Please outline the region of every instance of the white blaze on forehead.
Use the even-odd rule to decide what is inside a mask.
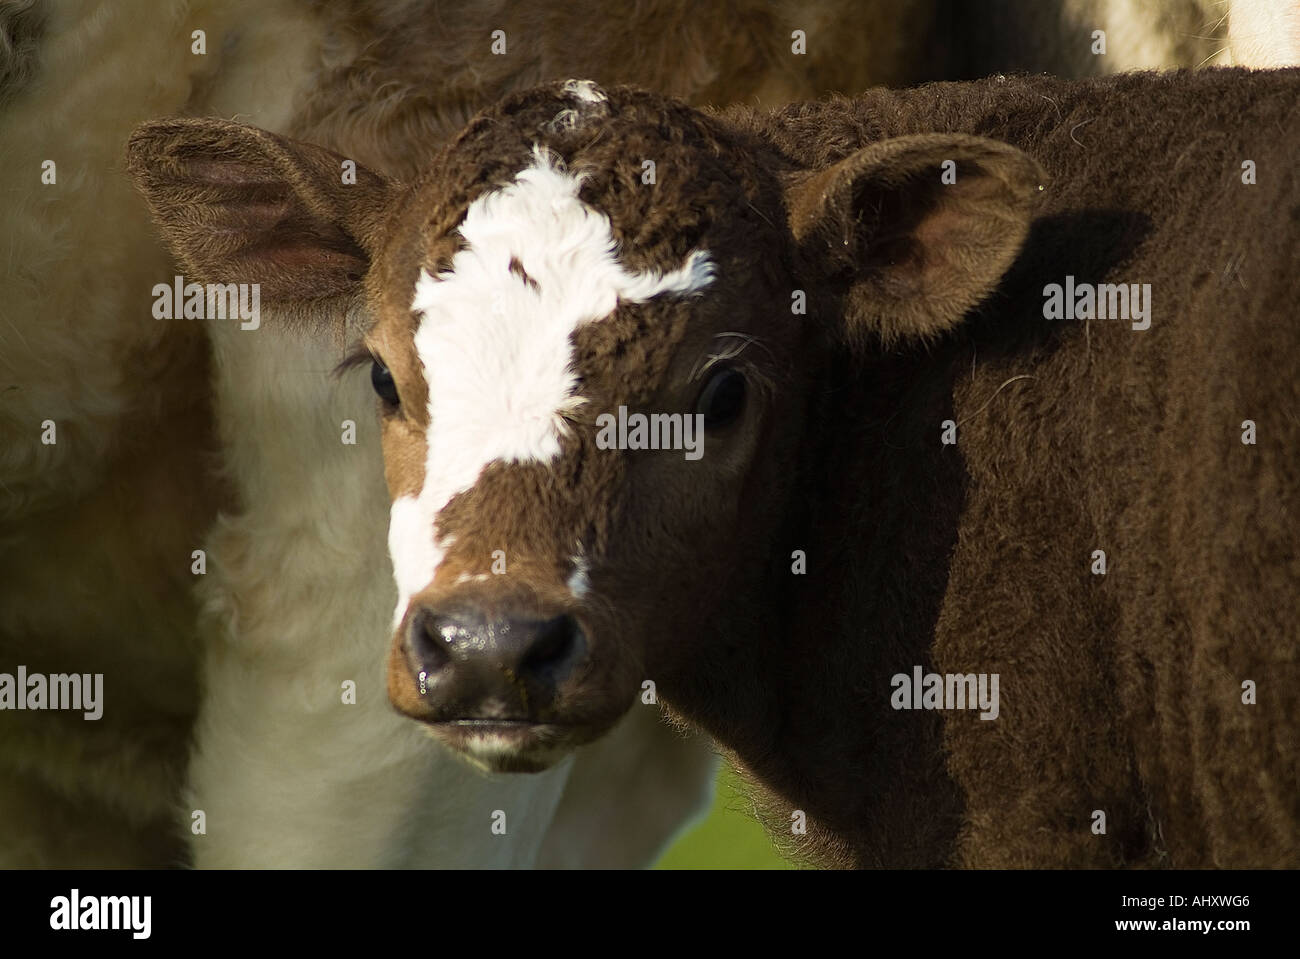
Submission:
[[[554,166],[544,150],[534,147],[534,161],[508,185],[473,201],[459,230],[465,245],[438,277],[421,270],[411,308],[421,318],[413,340],[429,386],[426,471],[420,494],[398,498],[392,509],[389,543],[400,593],[396,617],[399,622],[412,595],[430,584],[446,550],[437,543],[434,520],[452,497],[472,487],[485,466],[494,462],[546,462],[558,456],[565,415],[583,402],[576,392],[572,335],[580,326],[608,317],[620,303],[640,303],[662,294],[684,295],[701,291],[712,281],[712,265],[707,252],[696,250],[681,267],[666,273],[629,271],[620,263],[609,217],[579,200],[580,179]],[[527,278],[510,269],[517,260]]]

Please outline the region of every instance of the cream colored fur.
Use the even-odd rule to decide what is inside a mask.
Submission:
[[[1230,0],[1229,26],[1230,59],[1233,64],[1258,68],[1286,67],[1300,65],[1300,0]]]
[[[1222,5],[1214,0],[1066,0],[1065,16],[1086,30],[1101,29],[1106,32],[1105,73],[1142,69],[1165,69],[1183,66],[1205,66],[1225,63],[1224,44],[1212,38],[1223,16]]]
[[[0,640],[0,664],[105,673],[105,716],[97,723],[71,720],[66,714],[9,712],[0,717],[0,863],[11,865],[139,864],[171,861],[182,853],[170,814],[184,774],[188,734],[196,702],[194,609],[188,552],[196,546],[212,499],[198,443],[203,421],[201,406],[202,331],[198,327],[157,322],[150,316],[149,286],[172,271],[133,188],[122,174],[122,146],[133,125],[152,116],[189,111],[220,70],[226,36],[263,4],[250,1],[177,3],[135,0],[79,2],[45,2],[46,23],[29,82],[0,108],[0,169],[7,195],[0,207]],[[201,26],[208,31],[208,56],[192,55],[190,33]],[[44,420],[55,421],[57,444],[39,443]],[[40,184],[43,160],[55,161],[57,183]]]
[[[93,488],[103,477],[105,461],[117,441],[121,419],[139,400],[131,380],[156,374],[153,364],[132,370],[161,342],[168,330],[148,321],[147,302],[139,293],[167,262],[129,184],[120,175],[122,133],[147,117],[184,110],[198,69],[207,67],[178,42],[184,19],[180,11],[139,0],[85,5],[79,17],[76,3],[50,4],[37,75],[31,86],[0,113],[0,158],[9,199],[1,206],[4,269],[0,274],[0,454],[0,519],[8,520]],[[39,444],[40,422],[50,418],[63,427],[58,445]],[[56,162],[57,184],[39,185],[44,160]],[[139,23],[150,7],[157,26],[150,35],[141,35]]]
[[[1106,73],[1142,69],[1233,65],[1260,68],[1275,68],[1300,65],[1300,0],[1067,0],[1064,9],[1068,20],[1082,27],[1104,29],[1107,33]]]

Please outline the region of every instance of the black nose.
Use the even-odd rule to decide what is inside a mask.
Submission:
[[[567,614],[547,619],[506,616],[492,619],[473,612],[442,613],[428,609],[415,612],[408,626],[408,660],[421,695],[442,721],[475,718],[536,720],[554,698],[558,687],[573,673],[584,658],[587,644],[578,620]]]

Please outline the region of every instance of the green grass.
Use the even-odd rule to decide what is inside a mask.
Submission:
[[[661,869],[742,868],[792,869],[796,867],[779,857],[765,832],[752,815],[749,802],[741,792],[739,782],[730,767],[724,764],[718,778],[715,800],[707,818],[671,846],[654,868]]]

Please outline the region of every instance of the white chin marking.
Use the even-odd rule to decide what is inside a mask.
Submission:
[[[690,295],[708,287],[714,272],[708,252],[695,250],[681,267],[666,273],[629,271],[619,262],[609,217],[579,200],[580,179],[556,167],[545,151],[535,145],[533,163],[502,188],[479,197],[470,206],[459,231],[466,244],[437,277],[421,270],[411,308],[421,318],[413,341],[429,387],[427,453],[424,483],[417,497],[401,497],[393,506],[389,543],[400,594],[396,620],[400,621],[411,596],[431,583],[444,552],[436,546],[436,518],[452,497],[472,487],[485,467],[492,462],[547,462],[559,455],[566,415],[585,401],[576,394],[572,334],[581,326],[608,317],[620,303],[640,303],[660,295]],[[605,98],[595,85],[573,80],[573,96],[586,100]]]
[[[465,747],[467,752],[477,759],[489,762],[493,760],[513,757],[518,751],[516,746],[507,738],[497,734],[487,733],[470,736],[465,740]]]
[[[481,768],[489,770],[497,768],[507,761],[517,760],[525,756],[533,766],[550,766],[570,755],[567,750],[551,748],[531,751],[526,754],[510,739],[494,733],[481,733],[467,738],[463,745],[463,752],[467,759]]]

